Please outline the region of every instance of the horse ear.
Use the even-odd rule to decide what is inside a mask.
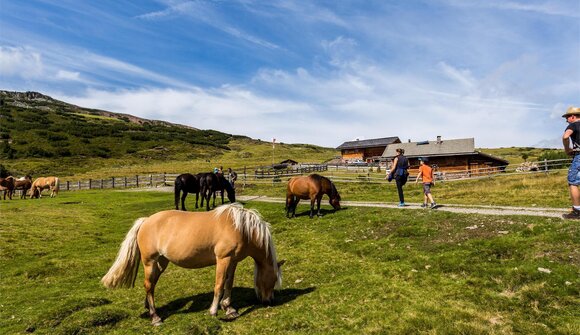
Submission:
[[[282,260],[277,263],[279,269],[286,261],[287,260]]]

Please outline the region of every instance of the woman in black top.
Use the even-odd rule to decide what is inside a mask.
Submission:
[[[400,203],[399,202],[399,207],[403,207],[405,206],[403,190],[403,187],[406,183],[409,175],[408,173],[409,163],[408,159],[404,155],[404,149],[400,148],[396,149],[397,154],[394,158],[391,168],[390,172],[386,178],[390,181],[394,178],[396,182],[397,189]]]

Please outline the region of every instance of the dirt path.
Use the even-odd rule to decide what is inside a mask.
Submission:
[[[513,206],[491,206],[481,205],[477,206],[473,205],[443,204],[436,210],[457,213],[469,213],[488,215],[522,215],[561,218],[561,215],[568,212],[569,208],[547,208],[535,207]],[[345,206],[362,207],[395,208],[403,210],[415,209],[428,210],[421,208],[419,203],[408,203],[406,207],[399,208],[396,203],[371,202],[355,201],[342,201],[341,205]],[[256,201],[285,204],[285,198],[262,196],[236,196],[237,200],[242,201]],[[136,190],[147,191],[174,192],[172,187],[161,187],[155,188],[136,189]],[[299,205],[309,205],[305,202],[301,201]]]
[[[526,215],[531,216],[554,217],[561,218],[561,215],[569,211],[564,208],[544,208],[532,207],[510,206],[475,206],[451,204],[447,205],[443,204],[437,210],[458,213],[471,213],[489,215]],[[394,204],[375,202],[347,201],[342,201],[341,205],[345,206],[364,207],[395,208],[402,210],[415,209],[422,209],[419,203],[410,203],[406,206],[401,208]],[[276,203],[285,203],[285,199],[263,196],[240,196],[236,197],[241,201],[258,201]],[[299,204],[305,205],[304,200]]]

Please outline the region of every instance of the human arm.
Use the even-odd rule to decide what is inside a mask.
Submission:
[[[416,178],[415,183],[418,183],[419,179],[422,177],[423,173],[422,169],[420,168],[419,167],[419,171]]]
[[[570,149],[569,139],[572,134],[573,134],[573,130],[571,129],[566,129],[563,135],[562,140],[565,152],[569,155],[572,155],[573,151],[571,147]]]

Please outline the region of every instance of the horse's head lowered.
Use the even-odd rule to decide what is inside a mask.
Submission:
[[[281,268],[285,261],[283,259],[282,261],[275,263],[266,262],[260,266],[256,263],[254,275],[255,283],[255,291],[258,300],[264,304],[271,305],[274,301],[274,290],[281,288],[281,283],[282,279]]]
[[[339,210],[341,207],[340,205],[341,197],[334,184],[335,183],[331,183],[331,190],[329,198],[330,198],[329,202],[333,207],[335,210]]]

